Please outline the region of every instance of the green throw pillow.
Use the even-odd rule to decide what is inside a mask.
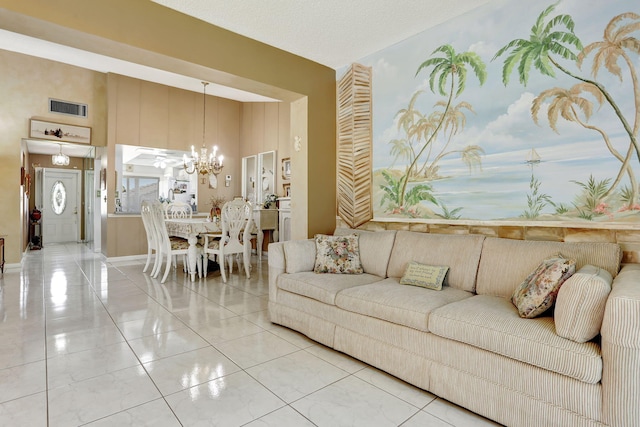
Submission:
[[[422,264],[414,261],[411,261],[407,266],[405,273],[400,280],[400,284],[417,286],[435,290],[441,290],[446,278],[449,268],[448,266],[434,266]]]

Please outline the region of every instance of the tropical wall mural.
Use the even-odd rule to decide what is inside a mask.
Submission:
[[[593,222],[634,222],[640,220],[640,146],[638,140],[640,124],[640,3],[634,0],[562,0],[556,3],[528,1],[525,14],[520,1],[494,1],[465,15],[358,61],[373,68],[373,185],[375,218],[414,218],[460,220],[515,220]]]

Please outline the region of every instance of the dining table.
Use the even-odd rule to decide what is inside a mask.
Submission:
[[[165,223],[169,236],[174,236],[183,238],[188,240],[189,244],[187,256],[188,258],[188,271],[191,277],[191,281],[195,281],[195,276],[197,271],[198,255],[197,245],[199,236],[203,234],[217,234],[222,237],[220,224],[216,221],[212,221],[207,218],[187,218],[183,219],[166,219]],[[199,277],[203,278],[203,269],[201,268],[199,272]]]

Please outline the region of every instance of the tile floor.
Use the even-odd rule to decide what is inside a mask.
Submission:
[[[396,379],[354,359],[315,343],[301,334],[270,323],[267,315],[268,275],[266,260],[253,265],[253,276],[249,281],[235,272],[225,286],[217,272],[193,283],[178,268],[164,285],[142,273],[143,261],[109,262],[83,245],[52,245],[26,255],[21,269],[7,270],[0,282],[0,425],[5,426],[226,426],[492,426],[496,424]]]

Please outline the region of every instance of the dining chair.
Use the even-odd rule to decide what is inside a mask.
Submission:
[[[158,266],[152,275],[154,278],[158,276],[162,269],[162,257],[166,261],[164,274],[161,280],[161,284],[165,282],[167,278],[172,265],[176,267],[178,266],[173,256],[183,255],[183,271],[188,272],[188,265],[187,256],[189,247],[189,243],[187,239],[174,236],[169,236],[165,221],[165,213],[161,204],[155,202],[152,207],[154,222],[158,240],[161,260]],[[197,258],[201,260],[197,264],[197,268],[201,273],[202,269],[201,255]],[[202,251],[199,245],[197,250]]]
[[[145,200],[141,203],[141,216],[146,234],[148,250],[146,262],[142,272],[146,272],[149,267],[152,256],[154,252],[156,254],[153,271],[155,270],[158,258],[160,257],[157,238],[155,228],[152,209],[152,205],[149,201]]]
[[[183,202],[171,202],[165,206],[165,219],[191,219],[193,210],[191,206],[187,203]]]
[[[222,209],[221,216],[221,235],[205,234],[203,250],[206,258],[210,254],[215,256],[219,264],[223,282],[227,282],[225,263],[229,263],[229,274],[233,273],[233,255],[236,255],[239,271],[240,267],[239,255],[242,255],[246,277],[250,279],[250,263],[251,243],[252,217],[252,207],[250,203],[240,199],[236,199],[225,204]],[[206,272],[207,259],[205,259],[203,268],[206,276]]]

